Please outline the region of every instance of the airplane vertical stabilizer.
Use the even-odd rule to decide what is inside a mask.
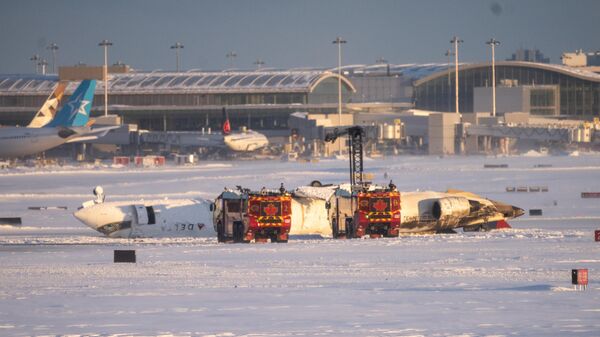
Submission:
[[[60,81],[57,86],[34,117],[30,123],[27,127],[32,128],[38,128],[42,127],[50,122],[54,117],[64,94],[68,82],[64,81]]]
[[[231,126],[229,120],[228,114],[226,109],[227,108],[223,107],[222,112],[222,120],[223,118],[222,131],[224,135],[226,135],[230,134],[231,130]]]
[[[56,127],[60,126],[67,127],[76,127],[85,126],[89,120],[91,107],[93,100],[96,84],[96,80],[83,80],[74,93],[70,96],[69,100],[57,114],[53,120],[44,127]]]

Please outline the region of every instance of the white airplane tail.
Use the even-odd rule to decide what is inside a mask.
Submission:
[[[62,99],[68,82],[64,81],[60,81],[54,91],[50,95],[38,112],[36,114],[27,127],[32,128],[40,128],[49,123],[54,117]]]

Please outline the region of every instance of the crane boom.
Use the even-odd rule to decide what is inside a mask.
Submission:
[[[350,181],[352,190],[354,191],[356,186],[363,187],[363,143],[364,129],[360,126],[353,126],[341,130],[341,131],[336,128],[333,132],[326,135],[324,140],[327,142],[335,142],[340,136],[349,135],[348,149],[350,162]]]

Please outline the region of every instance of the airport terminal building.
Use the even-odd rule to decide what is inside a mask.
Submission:
[[[399,65],[381,63],[372,65],[350,65],[342,67],[342,76],[338,78],[337,69],[308,69],[231,71],[145,72],[131,71],[126,67],[110,67],[108,113],[120,115],[125,123],[138,124],[140,129],[190,131],[205,128],[220,128],[222,117],[222,107],[227,106],[232,127],[245,126],[258,130],[287,129],[289,116],[295,112],[302,112],[326,114],[337,113],[339,79],[342,89],[342,100],[345,112],[397,112],[411,108],[435,111],[454,111],[454,65],[443,63]],[[600,74],[586,70],[561,65],[514,61],[503,61],[496,64],[496,77],[499,113],[521,110],[536,115],[586,119],[600,116]],[[59,75],[0,75],[0,125],[26,125],[56,85]],[[491,91],[492,65],[487,64],[461,64],[459,68],[460,112],[475,112],[490,111],[486,98]],[[101,115],[104,109],[103,82],[98,82],[92,115]],[[69,76],[60,75],[60,79],[76,79],[72,72],[86,72],[77,67],[71,67]],[[67,95],[74,90],[77,83],[71,83],[67,89]],[[521,105],[512,104],[520,99]]]
[[[519,88],[526,87],[527,96],[519,95],[530,111],[524,111],[536,115],[562,117],[574,119],[590,119],[594,117],[600,117],[600,74],[585,70],[561,65],[540,63],[512,61],[496,62],[496,80],[497,90],[504,88]],[[418,109],[437,111],[456,111],[454,106],[455,84],[454,67],[415,80],[414,85],[414,93],[415,105]],[[491,93],[492,81],[492,73],[491,64],[462,64],[459,69],[459,112],[482,112],[481,107],[475,106],[477,88],[487,88]],[[505,107],[512,107],[510,100],[520,99],[515,95],[506,97]],[[498,112],[515,112],[515,110],[507,110],[503,108],[503,102],[498,102]]]
[[[125,123],[136,123],[141,129],[158,130],[195,130],[208,127],[218,128],[222,120],[222,107],[227,106],[232,126],[244,125],[254,129],[277,129],[286,127],[288,116],[295,111],[337,112],[338,82],[340,78],[344,102],[356,90],[347,78],[325,70],[290,70],[288,71],[202,72],[191,71],[183,73],[161,72],[134,72],[114,73],[110,75],[108,104],[110,113],[122,116]],[[0,75],[0,124],[26,124],[37,108],[41,106],[60,78],[53,75]],[[103,110],[103,82],[99,81],[96,90],[93,115],[99,115]],[[67,89],[69,95],[75,88],[77,83],[71,83]]]

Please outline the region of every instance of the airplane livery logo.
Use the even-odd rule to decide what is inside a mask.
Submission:
[[[77,114],[81,114],[82,116],[87,117],[87,113],[86,108],[90,101],[82,99],[84,94],[80,93],[75,99],[71,99],[71,100],[68,104],[70,108],[71,111],[70,118],[74,118]]]

